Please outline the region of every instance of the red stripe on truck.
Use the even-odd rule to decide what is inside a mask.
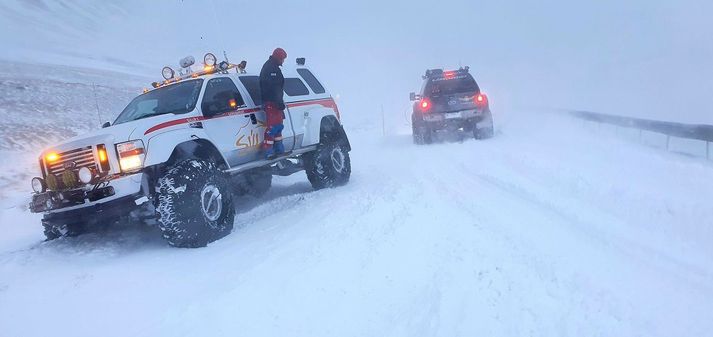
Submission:
[[[156,125],[146,130],[144,135],[147,135],[158,130],[183,124],[215,119],[232,116],[254,113],[262,110],[262,108],[245,108],[207,118],[203,116],[178,119],[165,122]],[[286,104],[288,108],[292,108],[310,105],[321,105],[327,108],[333,109],[339,120],[341,118],[336,104],[332,98],[326,99],[312,100],[290,103]]]
[[[291,108],[309,105],[313,105],[317,104],[327,108],[330,108],[334,110],[337,117],[340,121],[340,114],[337,106],[335,101],[331,97],[327,99],[311,100],[306,101],[290,103],[286,105]]]

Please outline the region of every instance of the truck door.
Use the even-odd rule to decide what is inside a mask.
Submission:
[[[258,154],[261,138],[258,136],[260,132],[257,121],[252,113],[257,110],[245,103],[243,94],[230,77],[217,77],[209,80],[206,85],[201,106],[201,110],[205,119],[202,124],[208,135],[226,159],[231,167],[250,161]]]
[[[245,75],[239,77],[241,83],[247,91],[252,102],[256,108],[253,114],[257,122],[259,129],[259,141],[260,145],[264,139],[264,132],[266,128],[266,117],[265,112],[262,108],[262,101],[259,83],[259,76]],[[295,133],[288,109],[286,107],[285,112],[284,128],[282,132],[283,138],[283,142],[286,151],[290,151],[294,148],[295,138]],[[261,159],[261,154],[259,151],[253,155],[253,160]]]

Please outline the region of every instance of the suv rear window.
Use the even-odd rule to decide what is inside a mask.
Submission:
[[[437,96],[461,93],[467,93],[478,92],[480,91],[478,85],[470,74],[463,74],[465,75],[460,75],[450,78],[441,77],[430,79],[425,88],[424,94],[427,96]]]
[[[297,71],[306,82],[315,94],[321,94],[326,92],[324,88],[321,84],[311,72],[307,69],[301,68],[302,69],[297,69]]]
[[[289,96],[297,96],[308,95],[309,91],[303,82],[298,78],[285,78],[284,88],[284,92]]]

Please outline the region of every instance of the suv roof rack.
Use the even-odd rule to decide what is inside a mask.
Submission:
[[[461,74],[468,73],[470,68],[468,67],[470,66],[464,66],[466,67],[461,67],[457,70],[451,71],[443,71],[445,70],[439,68],[437,69],[427,69],[424,76],[421,77],[424,79],[437,78],[445,76],[444,75],[444,73],[456,73]]]

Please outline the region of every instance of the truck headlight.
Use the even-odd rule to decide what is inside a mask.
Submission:
[[[82,167],[78,170],[77,174],[79,181],[84,184],[89,184],[93,180],[94,176],[93,172],[87,167]]]
[[[140,170],[143,166],[145,156],[144,143],[140,140],[126,142],[117,144],[116,147],[120,165],[121,171],[125,173]]]
[[[46,191],[46,185],[43,179],[42,179],[38,177],[34,177],[31,182],[33,191],[37,193],[42,193]]]

